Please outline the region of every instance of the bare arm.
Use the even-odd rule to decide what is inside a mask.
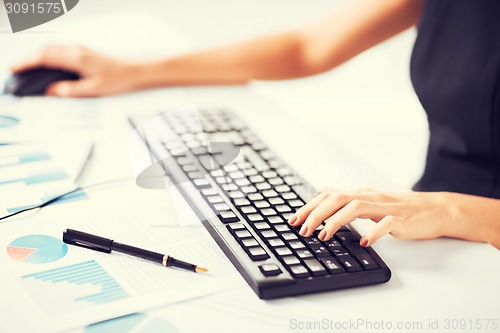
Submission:
[[[109,95],[133,90],[157,87],[217,84],[243,84],[253,79],[270,80],[297,78],[324,72],[339,65],[367,49],[414,25],[419,19],[423,0],[360,0],[350,3],[322,21],[305,28],[184,55],[160,60],[131,63],[110,58],[83,48],[53,46],[13,67],[15,72],[38,66],[61,68],[78,72],[84,78],[80,81],[58,83],[49,88],[48,93],[53,95],[83,97],[88,96]]]
[[[351,3],[320,22],[303,29],[269,36],[226,46],[142,65],[145,81],[144,86],[169,86],[207,84],[243,84],[253,79],[268,80],[276,80],[302,77],[320,73],[336,67],[367,49],[414,25],[419,20],[423,0],[359,0]]]

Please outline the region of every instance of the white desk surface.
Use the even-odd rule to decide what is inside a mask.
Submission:
[[[245,88],[202,88],[174,90],[161,90],[105,99],[100,102],[116,114],[121,109],[152,111],[192,103],[202,106],[230,106],[242,115],[285,160],[295,167],[316,186],[350,187],[365,186],[391,190],[408,189],[418,177],[423,165],[427,137],[425,117],[411,89],[408,76],[408,61],[414,32],[408,32],[331,73],[307,79],[286,82],[253,84],[251,95]],[[444,331],[444,320],[499,319],[500,287],[499,251],[487,245],[447,239],[428,241],[403,241],[385,237],[373,246],[394,273],[389,283],[382,285],[309,295],[298,297],[318,310],[318,320],[327,319],[345,321],[363,319],[390,322],[423,322],[423,331]],[[341,1],[318,1],[313,4],[307,1],[255,1],[243,3],[226,0],[204,1],[165,2],[141,1],[142,8],[182,33],[197,47],[305,23],[338,5]],[[91,177],[97,179],[105,178],[126,162],[126,148],[122,145],[127,126],[124,121],[108,131],[120,134],[101,137]],[[102,1],[89,0],[80,2],[74,13],[82,17],[93,14],[104,5]],[[235,329],[222,324],[218,327],[207,327],[207,331],[229,332]],[[362,233],[370,227],[369,222],[359,220],[354,224]],[[116,12],[133,10],[136,5],[129,3],[116,8]],[[440,330],[428,329],[429,320],[440,320]],[[250,331],[263,328],[256,322],[243,322]],[[285,119],[286,126],[274,127],[272,119]],[[124,1],[107,0],[105,5],[108,9]],[[0,38],[12,43],[12,36],[1,33]],[[294,331],[288,323],[283,323],[283,331]],[[34,34],[26,33],[19,40],[34,38]],[[459,332],[473,331],[481,332],[486,330],[463,329]],[[130,41],[128,47],[133,48],[135,41]],[[111,158],[108,152],[112,150],[116,152]],[[343,331],[364,331],[350,328]]]

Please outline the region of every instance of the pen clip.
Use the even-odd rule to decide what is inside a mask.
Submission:
[[[113,240],[93,235],[79,231],[71,229],[66,229],[63,233],[63,241],[64,243],[89,249],[96,251],[107,253],[112,253],[111,245],[113,242]]]

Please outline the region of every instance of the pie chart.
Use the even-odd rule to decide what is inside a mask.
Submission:
[[[19,119],[10,116],[0,115],[0,129],[5,128],[12,127],[18,124],[19,123]]]
[[[67,245],[57,238],[46,235],[27,235],[13,240],[7,247],[7,254],[16,261],[33,264],[40,264],[54,262],[64,257],[68,251]]]

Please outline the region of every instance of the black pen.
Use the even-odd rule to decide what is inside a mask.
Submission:
[[[147,250],[116,242],[113,240],[75,230],[71,229],[66,229],[63,233],[63,242],[72,245],[78,246],[105,253],[110,253],[113,251],[119,252],[144,259],[150,261],[158,263],[166,267],[176,267],[189,270],[196,272],[205,272],[209,271],[205,268],[176,259],[171,256]]]

